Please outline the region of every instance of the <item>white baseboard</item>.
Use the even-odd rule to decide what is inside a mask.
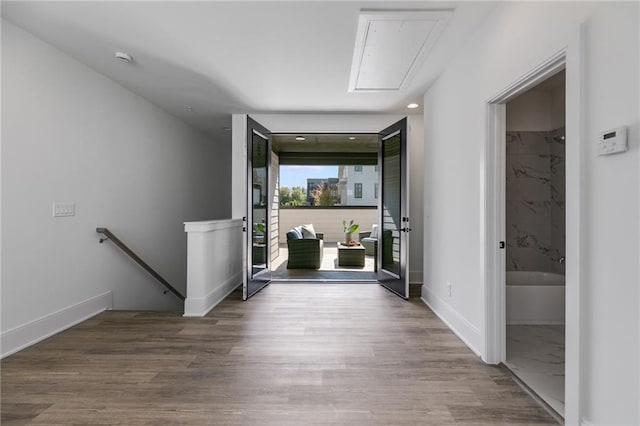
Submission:
[[[113,300],[112,291],[95,296],[70,306],[53,313],[6,331],[0,335],[2,353],[1,357],[4,358],[84,321],[104,311],[112,308],[113,304]]]
[[[609,423],[597,425],[594,423],[592,423],[584,419],[580,419],[580,426],[614,426],[610,423]],[[616,424],[616,426],[629,426],[637,424],[635,423],[625,423],[621,424]]]
[[[223,300],[239,286],[242,282],[242,272],[240,272],[225,281],[222,285],[212,290],[205,296],[201,298],[186,298],[184,306],[184,317],[203,317],[212,309]]]
[[[471,323],[442,299],[435,295],[430,289],[423,285],[422,290],[422,295],[421,300],[449,327],[475,354],[479,357],[481,356],[482,338],[481,334],[478,328]]]

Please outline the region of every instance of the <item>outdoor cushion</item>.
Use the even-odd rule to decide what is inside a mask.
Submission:
[[[378,235],[378,226],[379,225],[376,224],[372,225],[371,234],[370,232],[369,238],[376,239],[377,239]]]
[[[313,224],[307,224],[301,226],[302,237],[306,239],[307,238],[315,239],[316,237],[316,232],[315,232]]]
[[[293,240],[302,239],[302,235],[299,233],[294,229],[293,229],[286,233],[287,240]]]
[[[364,237],[360,239],[361,244],[364,246],[365,250],[365,255],[371,256],[375,256],[377,255],[375,249],[378,239],[376,238]]]

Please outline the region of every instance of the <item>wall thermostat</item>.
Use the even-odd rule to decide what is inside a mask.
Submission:
[[[598,140],[598,155],[600,156],[613,154],[628,151],[627,136],[627,127],[623,126],[618,128],[606,131],[600,134]]]

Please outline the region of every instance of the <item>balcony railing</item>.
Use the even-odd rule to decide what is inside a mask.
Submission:
[[[342,226],[342,220],[353,220],[360,225],[360,231],[366,231],[371,230],[372,225],[377,223],[378,217],[377,209],[373,208],[366,208],[351,207],[347,208],[281,208],[279,211],[279,243],[283,244],[286,243],[286,233],[294,227],[304,224],[313,224],[316,231],[324,233],[324,240],[327,242],[334,242],[343,241],[345,237]]]

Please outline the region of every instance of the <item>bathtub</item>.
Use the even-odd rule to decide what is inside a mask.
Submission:
[[[507,324],[565,324],[565,275],[533,271],[506,271],[506,318]]]

